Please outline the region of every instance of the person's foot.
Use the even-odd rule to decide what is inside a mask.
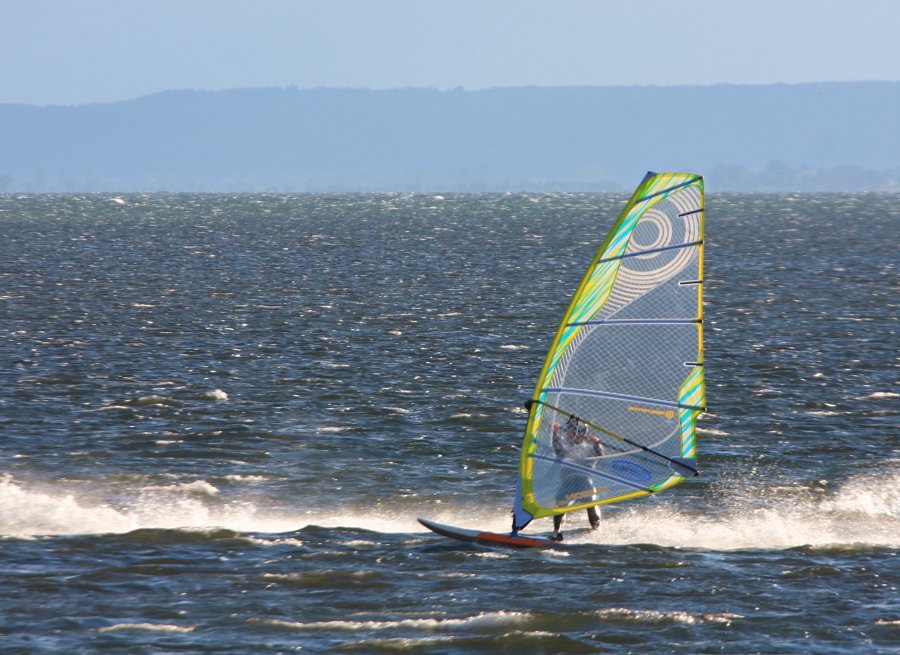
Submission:
[[[560,543],[563,539],[563,536],[561,532],[553,532],[549,537],[550,540],[555,541],[560,541]]]

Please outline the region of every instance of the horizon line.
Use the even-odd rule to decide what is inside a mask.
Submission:
[[[8,101],[0,101],[0,106],[18,106],[44,108],[72,108],[133,102],[161,95],[183,93],[211,94],[254,91],[315,92],[327,91],[387,93],[396,92],[422,91],[436,93],[481,93],[497,91],[520,90],[605,89],[707,89],[718,87],[741,88],[791,87],[834,85],[900,84],[900,80],[888,80],[871,79],[867,80],[829,80],[794,82],[741,83],[728,82],[657,84],[560,84],[542,85],[538,84],[502,85],[483,87],[396,86],[388,87],[320,86],[301,87],[293,83],[281,86],[257,86],[247,87],[239,86],[215,89],[197,88],[169,88],[117,99],[67,103],[57,102],[40,103]]]

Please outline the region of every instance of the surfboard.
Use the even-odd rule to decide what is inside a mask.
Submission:
[[[488,546],[518,548],[555,548],[562,547],[564,543],[544,537],[525,536],[508,533],[499,533],[467,529],[438,523],[422,518],[418,518],[419,523],[430,530],[440,535],[465,542],[470,542]]]

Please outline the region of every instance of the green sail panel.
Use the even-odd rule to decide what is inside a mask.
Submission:
[[[704,194],[702,177],[696,175],[647,173],[595,255],[567,309],[550,348],[529,406],[529,417],[521,452],[513,528],[522,529],[531,519],[649,495],[695,475],[695,419],[705,406],[702,336],[702,305]]]

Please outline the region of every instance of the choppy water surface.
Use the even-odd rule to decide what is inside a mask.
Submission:
[[[655,498],[607,508],[599,534],[571,536],[572,547],[560,552],[508,552],[458,544],[422,531],[415,516],[473,527],[506,530],[527,398],[568,297],[626,198],[622,195],[258,195],[0,196],[0,428],[0,653],[338,652],[493,653],[889,653],[900,645],[900,458],[898,454],[897,271],[898,197],[888,195],[712,195],[708,200],[706,268],[706,362],[710,411],[700,421],[701,476]],[[528,529],[550,530],[546,519]]]

